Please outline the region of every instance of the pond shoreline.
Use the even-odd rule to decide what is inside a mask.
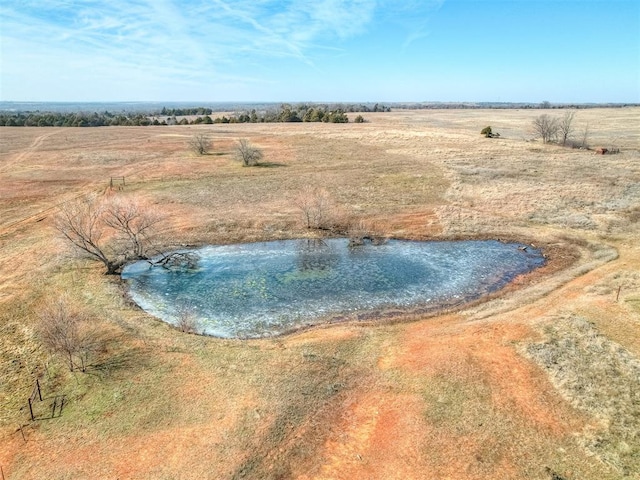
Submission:
[[[434,239],[427,241],[393,237],[381,243],[368,242],[364,245],[352,245],[347,238],[327,236],[206,246],[176,249],[172,252],[188,252],[197,255],[204,250],[205,263],[234,257],[243,263],[239,271],[249,275],[238,280],[238,265],[224,266],[222,276],[215,279],[215,288],[202,284],[211,281],[211,273],[200,273],[192,268],[184,270],[188,277],[153,270],[151,264],[129,265],[129,272],[123,275],[133,281],[128,297],[153,316],[175,326],[184,315],[179,304],[187,302],[198,326],[192,329],[199,334],[221,338],[256,339],[287,335],[319,325],[350,322],[367,323],[372,321],[387,322],[408,317],[429,316],[470,306],[502,293],[522,276],[541,269],[548,270],[547,254],[536,246],[493,239],[488,240],[466,239],[462,240]],[[289,273],[277,280],[262,262],[268,262],[273,254]],[[166,293],[152,293],[149,282],[160,282]],[[199,278],[197,293],[190,286],[191,278]],[[335,265],[323,265],[327,253],[332,259]],[[298,297],[297,288],[313,292]],[[233,285],[226,284],[229,276],[233,277]],[[288,285],[290,277],[296,281]],[[353,274],[365,276],[351,278]]]

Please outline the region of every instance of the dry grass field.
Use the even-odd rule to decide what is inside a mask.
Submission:
[[[74,128],[0,128],[0,466],[5,479],[240,479],[640,479],[640,108],[578,110],[575,121],[578,131],[589,125],[589,145],[620,148],[620,154],[604,155],[532,141],[531,119],[544,112],[532,110],[434,110],[365,114],[365,124],[241,124],[201,126]],[[117,276],[104,276],[102,266],[74,256],[53,227],[54,215],[64,203],[91,193],[137,199],[167,215],[156,241],[163,246],[228,243],[310,236],[293,201],[301,191],[324,187],[344,217],[390,237],[418,239],[469,238],[513,239],[543,247],[549,263],[483,302],[438,314],[323,325],[285,337],[247,341],[217,339],[182,333],[131,305]],[[36,333],[39,311],[63,294],[89,317],[104,344],[84,373],[67,369],[64,360],[44,349]],[[234,142],[245,137],[264,150],[264,165],[245,169],[233,158]],[[195,133],[208,133],[215,144],[210,155],[196,156],[186,145]],[[36,421],[31,421],[27,401],[37,377],[45,400],[33,402]],[[489,124],[502,137],[485,139],[479,131]],[[125,187],[109,189],[110,178],[125,176]],[[55,398],[65,400],[63,411],[51,418]]]

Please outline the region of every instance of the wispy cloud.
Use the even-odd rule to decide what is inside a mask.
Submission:
[[[310,69],[320,73],[327,60],[340,58],[348,52],[349,40],[386,26],[388,20],[406,32],[405,47],[425,34],[423,13],[439,8],[443,0],[236,0],[58,0],[4,0],[0,5],[2,58],[0,99],[20,98],[27,85],[44,97],[57,98],[63,95],[91,95],[95,92],[109,92],[108,96],[141,96],[160,95],[171,88],[182,96],[202,96],[218,87],[267,85],[285,70],[307,75]]]
[[[243,65],[266,66],[270,60],[295,62],[307,68],[314,68],[319,55],[339,55],[344,41],[367,32],[375,22],[376,15],[406,9],[407,2],[400,3],[390,0],[127,0],[60,0],[54,1],[4,0],[0,7],[3,81],[7,95],[16,96],[15,90],[25,76],[44,76],[48,82],[56,82],[56,77],[98,84],[110,79],[113,85],[140,82],[156,85],[165,82],[184,86],[231,82],[258,83],[262,81],[258,73],[238,66]],[[422,9],[426,2],[409,1]],[[432,9],[434,2],[426,1]]]
[[[390,22],[398,25],[406,32],[404,40],[400,49],[405,50],[418,40],[425,38],[429,36],[429,25],[435,15],[441,8],[444,4],[446,0],[406,0],[399,5],[394,4],[387,12],[387,17]]]

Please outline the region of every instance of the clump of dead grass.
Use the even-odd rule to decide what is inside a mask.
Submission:
[[[634,271],[619,271],[614,274],[605,278],[599,282],[590,286],[585,290],[590,294],[606,296],[617,296],[616,292],[622,292],[625,294],[631,291],[634,292],[640,290],[640,272]]]
[[[640,361],[620,345],[609,340],[597,330],[593,324],[579,317],[569,316],[555,319],[544,328],[545,338],[542,342],[527,345],[522,352],[544,369],[559,392],[575,407],[594,417],[598,422],[598,426],[586,429],[580,439],[580,443],[590,452],[615,469],[622,475],[627,477],[640,470]]]

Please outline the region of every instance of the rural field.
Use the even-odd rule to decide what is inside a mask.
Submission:
[[[0,127],[0,466],[5,479],[494,479],[595,480],[640,479],[640,107],[577,109],[574,122],[576,140],[586,135],[590,150],[547,144],[533,138],[532,121],[543,113],[561,118],[564,110],[407,110],[363,114],[366,124],[291,123],[81,128]],[[547,257],[546,265],[483,301],[429,315],[417,313],[324,324],[286,336],[255,340],[227,340],[185,333],[145,313],[131,302],[118,275],[104,275],[104,265],[78,256],[54,227],[58,210],[86,196],[133,199],[164,216],[153,241],[159,248],[311,237],[326,233],[305,226],[297,198],[321,189],[331,201],[331,213],[341,225],[387,237],[407,239],[500,239],[536,245]],[[70,371],[64,357],[46,349],[39,334],[42,312],[63,296],[82,316],[100,348],[93,349],[83,370]],[[245,137],[265,154],[260,166],[244,167],[234,158],[235,143]],[[196,155],[187,142],[202,132],[214,142],[208,155]],[[479,132],[489,124],[500,138],[486,138]],[[597,146],[620,152],[596,156]],[[36,378],[44,400],[33,395]]]

